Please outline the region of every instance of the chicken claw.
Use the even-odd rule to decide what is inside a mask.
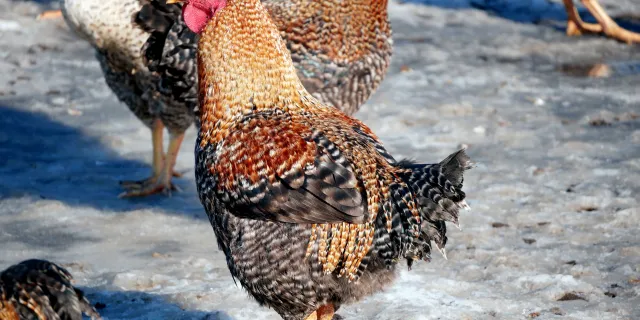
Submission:
[[[54,19],[62,17],[62,15],[61,10],[47,10],[40,14],[36,17],[37,20],[41,20]]]
[[[619,41],[629,43],[640,42],[640,34],[629,31],[621,27],[608,15],[597,1],[598,0],[582,0],[583,5],[588,9],[598,22],[597,24],[585,23],[580,17],[577,10],[574,5],[572,0],[563,0],[568,16],[567,31],[567,35],[571,36],[580,35],[584,33],[603,33],[610,37]]]
[[[181,177],[183,173],[178,173],[173,170],[179,150],[184,134],[173,136],[170,139],[167,155],[164,155],[162,141],[164,126],[159,119],[152,124],[152,133],[153,153],[152,176],[144,180],[138,181],[121,181],[120,184],[126,191],[118,195],[119,198],[136,197],[140,197],[160,193],[171,196],[171,191],[182,191],[170,181],[172,177]]]
[[[167,179],[162,176],[158,177],[151,177],[147,179],[139,181],[121,181],[121,186],[128,190],[118,195],[119,198],[140,197],[160,193],[170,196],[172,191],[182,192],[182,190],[171,182],[171,178]]]
[[[143,185],[155,183],[158,177],[149,177],[149,178],[142,180],[124,180],[119,182],[120,186],[125,189],[138,188]],[[172,177],[179,178],[183,177],[183,173],[173,171],[175,172],[172,173]]]

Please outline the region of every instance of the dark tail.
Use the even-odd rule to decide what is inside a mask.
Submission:
[[[418,164],[408,161],[400,161],[397,166],[408,169],[401,178],[405,182],[406,186],[397,185],[392,187],[393,200],[392,202],[394,214],[390,237],[394,244],[392,250],[384,250],[383,257],[388,258],[403,256],[408,260],[409,269],[414,260],[430,260],[431,242],[433,241],[442,254],[446,256],[444,249],[447,241],[445,221],[449,221],[459,226],[459,211],[463,208],[469,208],[465,200],[465,194],[462,190],[463,175],[466,170],[472,168],[473,164],[463,148],[450,155],[438,164]],[[417,205],[420,218],[420,223],[412,214],[409,204],[412,197]]]
[[[422,219],[426,219],[436,221],[440,220],[452,222],[458,226],[458,213],[459,209],[468,207],[464,201],[466,194],[462,191],[463,177],[464,171],[472,168],[473,164],[463,149],[450,155],[438,164],[414,164],[407,161],[401,161],[398,165],[411,170],[411,172],[402,178],[412,190],[417,199]]]

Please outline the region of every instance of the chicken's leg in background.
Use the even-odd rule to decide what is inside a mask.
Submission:
[[[119,198],[151,195],[152,194],[162,192],[168,194],[172,191],[179,191],[179,188],[172,184],[171,177],[179,177],[182,175],[173,171],[181,143],[184,137],[184,133],[176,135],[171,134],[168,151],[165,156],[163,148],[163,132],[165,127],[160,119],[156,119],[153,124],[152,129],[152,142],[153,148],[152,171],[152,176],[144,180],[138,181],[123,181],[119,184],[127,190],[119,195]]]
[[[622,28],[610,18],[610,17],[596,0],[581,0],[583,4],[595,18],[598,22],[597,24],[585,23],[580,17],[577,10],[574,5],[572,0],[563,0],[568,16],[567,31],[567,35],[571,36],[580,35],[584,33],[604,33],[611,38],[628,43],[640,42],[640,34],[632,32]]]

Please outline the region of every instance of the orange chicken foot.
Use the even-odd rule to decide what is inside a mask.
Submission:
[[[580,35],[584,33],[601,33],[603,32],[608,36],[617,40],[628,43],[640,42],[640,34],[629,31],[622,28],[616,23],[610,17],[596,0],[581,0],[583,4],[595,18],[598,22],[597,24],[585,23],[580,17],[577,10],[574,5],[572,0],[563,0],[564,5],[568,15],[568,20],[566,32],[570,36]]]
[[[320,307],[305,319],[306,320],[331,320],[334,318],[335,310],[333,305],[331,304],[327,304],[329,305],[324,305]]]
[[[37,20],[42,20],[59,18],[63,16],[62,15],[61,10],[47,10],[37,16]]]
[[[120,183],[123,188],[127,190],[119,195],[119,198],[147,196],[161,192],[170,195],[171,191],[182,191],[170,181],[172,177],[180,177],[181,173],[177,173],[173,170],[178,155],[179,149],[185,135],[183,134],[171,137],[167,154],[164,156],[163,143],[163,136],[164,126],[160,120],[155,120],[152,129],[153,157],[152,164],[152,176],[144,180],[138,181],[121,181]]]

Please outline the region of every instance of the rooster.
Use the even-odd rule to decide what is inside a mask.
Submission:
[[[361,122],[320,101],[307,91],[298,77],[290,54],[267,10],[258,0],[185,0],[182,13],[189,28],[200,33],[198,61],[200,124],[195,153],[197,189],[231,273],[260,304],[271,307],[285,319],[331,319],[341,304],[354,302],[387,286],[393,280],[397,263],[402,258],[411,266],[415,260],[430,260],[431,242],[443,253],[447,239],[445,220],[458,224],[458,210],[468,207],[462,189],[463,172],[471,167],[471,162],[464,150],[457,151],[439,163],[426,165],[394,160],[371,130]],[[372,20],[366,29],[375,33],[385,25]],[[365,55],[375,46],[362,48],[359,53]]]
[[[126,181],[121,184],[126,190],[120,197],[143,196],[159,192],[168,192],[177,188],[171,182],[172,176],[180,176],[173,170],[184,133],[194,120],[197,99],[196,34],[187,28],[181,16],[181,7],[170,0],[123,0],[113,1],[91,0],[63,0],[62,13],[69,25],[95,47],[107,83],[114,92],[152,132],[153,160],[151,177],[142,181]],[[349,114],[354,113],[375,90],[386,73],[391,55],[391,31],[387,16],[387,0],[355,0],[346,2],[337,0],[318,1],[310,0],[295,0],[291,1],[265,0],[265,4],[272,14],[292,53],[298,73],[307,89],[323,102],[337,106]],[[166,126],[170,135],[170,142],[166,156],[163,150],[163,131]],[[380,26],[375,33],[366,28],[373,20]],[[40,17],[53,17],[56,13],[46,12]]]
[[[60,319],[77,320],[82,320],[82,313],[94,319],[102,319],[98,313],[84,296],[82,291],[72,286],[72,276],[67,270],[49,261],[33,259],[12,266],[0,273],[0,320],[19,320],[23,319],[52,320]]]

